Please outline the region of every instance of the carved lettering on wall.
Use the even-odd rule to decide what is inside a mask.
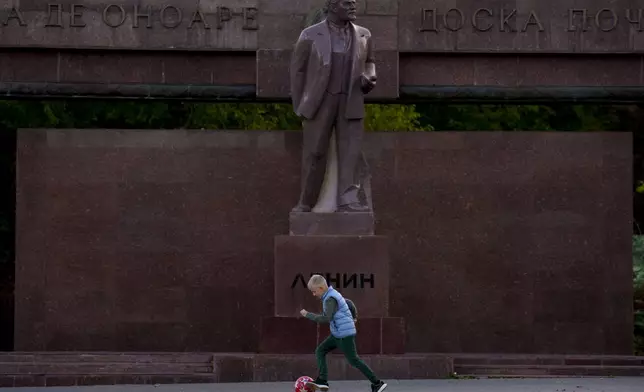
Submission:
[[[357,288],[364,289],[368,288],[372,289],[375,288],[375,277],[373,273],[316,273],[323,276],[324,276],[328,284],[340,289],[352,288],[357,289]],[[291,285],[291,289],[295,289],[296,287],[307,288],[307,283],[309,278],[315,274],[313,273],[308,274],[310,275],[306,279],[304,274],[299,273],[294,276]]]
[[[642,9],[634,10],[630,9],[626,10],[626,19],[633,27],[635,29],[639,32],[641,32],[643,28],[642,27],[643,10]]]
[[[76,4],[72,4],[71,7],[70,23],[70,27],[85,27],[86,23],[82,21],[82,19],[83,5]]]
[[[197,7],[167,5],[157,6],[126,6],[115,3],[103,6],[98,11],[103,23],[112,28],[157,28],[171,30],[179,28],[209,30],[213,28],[222,29],[235,17],[242,21],[242,30],[255,30],[259,29],[257,19],[258,9],[254,7],[246,7],[232,8],[218,5],[213,12],[207,13]],[[453,7],[448,9],[425,8],[420,11],[420,32],[431,32],[435,33],[465,31],[484,33],[493,31],[506,32],[545,32],[550,25],[536,10],[518,12],[517,9],[495,8],[482,7],[472,11]],[[644,14],[643,9],[625,9],[603,8],[599,9],[571,8],[567,10],[565,23],[555,25],[567,26],[566,32],[577,32],[596,31],[608,33],[616,30],[620,23],[627,23],[633,31],[642,32],[644,28],[642,21]],[[75,4],[48,3],[41,12],[46,14],[44,27],[69,28],[82,29],[88,26],[84,18],[88,10],[80,1]],[[22,11],[18,5],[0,10],[0,27],[26,27],[33,14]]]
[[[453,8],[440,10],[436,8],[425,8],[420,11],[420,32],[431,32],[435,33],[465,31],[470,27],[472,32],[488,32],[492,31],[509,32],[545,32],[550,23],[545,23],[540,14],[535,10],[520,13],[515,9],[503,9],[481,8],[472,11]],[[644,14],[642,9],[627,9],[623,10],[608,8],[602,8],[597,10],[581,9],[567,9],[567,20],[562,25],[567,25],[566,32],[577,32],[596,31],[608,33],[614,31],[620,23],[628,23],[633,30],[640,32],[644,30],[642,21]]]
[[[19,26],[25,26],[27,25],[22,14],[18,8],[12,7],[8,12],[4,18],[0,18],[1,24],[3,26],[7,26],[11,23],[14,23]]]
[[[124,24],[127,16],[123,6],[119,5],[108,5],[103,11],[103,22],[107,25],[113,28],[119,27]]]
[[[112,28],[133,28],[137,29],[143,27],[150,29],[157,28],[171,30],[179,28],[193,29],[200,28],[207,30],[212,28],[223,29],[227,23],[236,18],[242,21],[242,30],[258,30],[258,9],[254,7],[240,7],[235,9],[223,6],[217,6],[215,13],[206,13],[201,9],[193,7],[180,7],[172,5],[167,5],[156,7],[148,6],[142,7],[138,5],[126,6],[119,4],[109,4],[100,8],[99,12],[102,23]],[[74,4],[48,3],[42,12],[46,14],[44,27],[69,28],[81,29],[86,27],[87,23],[84,19],[87,8],[82,4]],[[0,10],[0,27],[27,26],[29,21],[27,15],[17,7]]]

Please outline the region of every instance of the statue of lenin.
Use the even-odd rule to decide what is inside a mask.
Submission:
[[[376,73],[371,34],[368,29],[354,24],[356,17],[356,0],[327,0],[325,10],[326,18],[320,22],[304,29],[296,42],[292,56],[290,72],[291,94],[295,113],[302,119],[303,128],[302,180],[298,204],[293,208],[293,212],[310,212],[317,202],[325,176],[330,141],[334,131],[338,161],[337,192],[337,210],[344,212],[360,212],[369,210],[369,206],[363,205],[359,198],[360,185],[356,169],[362,161],[362,142],[364,131],[364,96],[374,88],[376,83]]]

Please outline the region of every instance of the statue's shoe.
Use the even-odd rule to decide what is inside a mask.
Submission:
[[[293,212],[309,212],[311,211],[311,207],[305,205],[299,204],[298,204],[290,211]]]
[[[352,203],[340,206],[339,207],[338,211],[341,212],[367,212],[369,211],[369,207],[358,203],[353,202],[355,203]]]

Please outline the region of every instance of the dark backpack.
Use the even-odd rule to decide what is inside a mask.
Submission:
[[[351,313],[353,319],[356,320],[357,318],[357,308],[354,302],[347,298],[345,298],[345,300],[348,306]]]

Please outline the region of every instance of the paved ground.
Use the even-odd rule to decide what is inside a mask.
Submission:
[[[571,378],[549,379],[489,379],[467,380],[434,380],[390,381],[386,392],[644,392],[644,377],[639,378]],[[219,384],[162,385],[118,386],[73,387],[21,388],[9,388],[1,389],[5,391],[28,392],[60,392],[64,391],[83,392],[87,391],[98,392],[293,392],[293,383],[225,383]],[[330,392],[369,392],[368,382],[341,381],[332,383]]]

